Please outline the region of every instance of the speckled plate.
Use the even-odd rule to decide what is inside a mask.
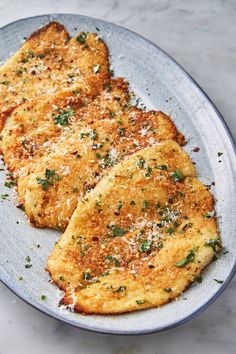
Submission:
[[[210,185],[214,180],[215,184],[211,189],[215,197],[220,231],[224,246],[228,253],[221,256],[218,261],[211,264],[203,274],[203,283],[193,284],[179,299],[159,308],[115,316],[86,316],[70,312],[58,307],[58,301],[61,295],[56,286],[49,283],[49,277],[44,268],[47,258],[60,234],[56,231],[35,229],[29,226],[22,212],[15,207],[16,201],[13,191],[3,187],[6,173],[1,171],[0,193],[10,195],[0,202],[0,273],[2,282],[26,302],[50,316],[79,328],[103,333],[122,334],[140,334],[156,332],[175,327],[191,319],[205,309],[223,292],[235,273],[236,253],[236,180],[236,162],[234,145],[229,132],[221,116],[209,99],[192,79],[177,63],[158,47],[140,36],[126,29],[102,20],[71,14],[47,15],[24,19],[10,24],[0,29],[0,61],[4,62],[21,45],[22,39],[50,21],[55,20],[63,23],[72,35],[81,30],[96,32],[103,38],[109,48],[112,66],[116,76],[125,76],[129,81],[132,88],[148,108],[155,108],[170,114],[178,128],[186,136],[188,143],[185,148],[196,163],[199,178],[206,184]],[[31,259],[32,266],[29,270],[25,268],[25,259],[28,255]],[[201,150],[197,153],[191,150],[196,146]],[[47,299],[42,302],[41,295],[46,295]],[[222,284],[217,283],[214,279],[222,280]]]

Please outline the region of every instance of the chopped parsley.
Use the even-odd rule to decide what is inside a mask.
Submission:
[[[90,135],[91,135],[92,140],[97,140],[98,136],[98,133],[94,130],[93,130]]]
[[[34,58],[35,56],[33,51],[29,50],[27,56],[29,58]]]
[[[101,163],[100,161],[99,166],[101,169],[105,169],[105,168],[113,166],[114,164],[117,160],[115,160],[111,157],[110,153],[108,153],[104,156],[101,156],[99,153],[100,157],[96,156],[101,159]]]
[[[9,180],[4,183],[4,186],[8,188],[12,188],[12,187],[16,186],[16,180],[12,179]]]
[[[126,290],[126,286],[121,286],[115,290],[113,291],[118,293],[121,292],[122,292]]]
[[[47,296],[45,295],[41,295],[41,300],[43,300],[43,301],[47,299]]]
[[[149,202],[147,200],[143,200],[142,206],[143,205],[142,211],[146,211],[144,210],[147,209],[149,205]]]
[[[163,289],[163,290],[168,293],[172,292],[172,289],[168,287],[166,288]]]
[[[139,245],[139,250],[141,253],[146,252],[150,250],[152,245],[152,240],[145,240],[144,242]]]
[[[152,169],[153,168],[149,167],[148,166],[147,171],[145,175],[146,177],[150,177],[152,173]]]
[[[92,140],[96,140],[98,137],[98,135],[96,131],[94,130],[93,130],[89,132],[81,132],[80,135],[80,139],[82,139],[86,137],[90,137]]]
[[[212,260],[213,262],[218,260],[218,257],[214,254],[212,258]]]
[[[202,276],[196,276],[195,279],[196,282],[198,283],[202,283]]]
[[[122,202],[120,200],[117,205],[118,212],[119,211],[122,209]]]
[[[88,272],[83,272],[82,279],[86,281],[91,279],[92,277],[90,273]]]
[[[29,141],[27,139],[23,139],[21,142],[24,149],[29,150],[29,146],[27,145],[29,145]]]
[[[33,266],[30,264],[26,264],[25,267],[27,269],[31,268]]]
[[[11,82],[7,80],[6,80],[0,83],[3,85],[7,85]]]
[[[64,281],[65,281],[65,279],[62,275],[61,277],[60,275],[59,280]]]
[[[185,178],[181,171],[177,169],[178,170],[174,170],[176,171],[170,173],[171,178],[176,182],[180,182],[183,181],[184,177]]]
[[[223,284],[225,282],[223,280],[219,280],[214,278],[215,279],[213,280],[219,284]]]
[[[139,168],[143,168],[145,163],[145,160],[142,156],[137,163],[137,165]]]
[[[145,300],[136,300],[136,302],[139,306],[139,304],[144,304],[145,302]]]
[[[205,242],[205,246],[208,246],[212,248],[215,252],[220,248],[221,248],[221,240],[217,238],[218,239],[211,239]]]
[[[14,72],[18,75],[21,75],[23,73],[23,69],[19,69]]]
[[[166,165],[156,165],[155,168],[161,170],[165,171],[169,169],[168,168]]]
[[[180,261],[175,264],[177,268],[178,267],[182,267],[194,261],[195,257],[195,251],[193,250],[191,250],[188,255],[184,259]]]
[[[44,53],[40,53],[37,55],[39,59],[41,59],[45,58],[45,54]]]
[[[27,63],[29,61],[27,57],[23,57],[21,60],[22,63]]]
[[[171,227],[167,229],[167,232],[169,235],[173,234],[174,230],[175,229]]]
[[[113,235],[111,236],[115,237],[119,237],[124,235],[128,232],[127,231],[115,225],[112,225],[111,228],[113,232]]]
[[[119,127],[121,128],[118,128],[118,133],[120,137],[124,136],[125,130],[123,127]]]
[[[114,259],[114,263],[115,267],[119,267],[120,264],[118,260],[116,259]]]
[[[74,109],[70,108],[63,110],[56,116],[54,116],[54,122],[56,125],[67,126],[69,123],[69,118],[75,114],[75,113]]]
[[[76,37],[76,41],[80,43],[80,44],[84,44],[86,41],[87,37],[87,33],[86,32],[82,32]]]
[[[37,177],[36,179],[39,185],[40,184],[42,187],[43,191],[45,191],[49,186],[53,186],[54,185],[54,181],[58,181],[61,180],[61,177],[57,174],[55,170],[46,169],[45,172],[45,179],[44,179]]]
[[[114,261],[114,263],[115,267],[119,267],[120,263],[119,260],[114,257],[115,256],[110,255],[105,258],[110,261]]]

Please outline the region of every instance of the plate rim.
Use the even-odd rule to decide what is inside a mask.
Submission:
[[[22,300],[29,305],[44,314],[52,318],[79,329],[102,334],[128,336],[144,335],[158,333],[178,327],[186,323],[194,318],[204,311],[209,306],[221,295],[228,286],[236,273],[236,253],[235,255],[235,260],[231,270],[228,276],[224,282],[210,299],[196,308],[191,314],[181,320],[175,321],[166,326],[159,326],[152,329],[128,331],[116,330],[108,330],[91,326],[82,325],[59,315],[53,313],[50,309],[46,308],[24,295],[17,292],[11,284],[0,274],[0,281],[10,290]],[[222,128],[226,133],[235,156],[236,156],[236,143],[228,126],[225,120],[211,99],[201,87],[183,67],[170,55],[164,50],[150,40],[139,34],[125,27],[109,21],[94,17],[73,13],[49,13],[45,14],[37,15],[18,19],[0,27],[0,31],[17,23],[35,19],[36,18],[42,18],[68,15],[66,16],[77,16],[85,19],[94,20],[117,27],[138,37],[145,41],[155,49],[163,54],[169,61],[175,65],[192,85],[192,87],[198,90],[205,98],[208,106],[209,106],[213,109],[216,116],[222,125]],[[51,21],[56,21],[58,20],[52,18]]]

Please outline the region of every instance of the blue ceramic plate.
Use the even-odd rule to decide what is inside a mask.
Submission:
[[[59,236],[59,232],[37,229],[30,227],[22,212],[14,206],[14,192],[10,193],[10,197],[0,203],[0,273],[3,283],[25,301],[48,315],[79,328],[105,333],[122,334],[140,334],[157,332],[177,326],[191,319],[202,311],[220,295],[229,283],[235,273],[236,247],[236,224],[235,211],[236,185],[235,181],[236,171],[235,149],[229,132],[221,116],[209,99],[192,79],[177,63],[158,47],[140,36],[126,29],[102,20],[71,14],[57,14],[24,19],[10,24],[0,29],[0,61],[4,62],[21,44],[22,39],[50,21],[54,20],[63,23],[72,35],[81,30],[96,32],[103,38],[109,49],[112,65],[116,76],[125,76],[129,81],[132,88],[148,108],[154,108],[170,114],[178,128],[186,136],[188,143],[185,148],[196,163],[199,178],[206,184],[216,183],[211,189],[216,199],[216,209],[219,216],[219,227],[224,246],[228,253],[221,256],[219,260],[211,264],[203,274],[203,283],[193,284],[179,299],[159,308],[115,316],[86,316],[69,312],[57,306],[61,294],[57,287],[49,283],[49,277],[44,268],[47,258]],[[5,177],[2,171],[0,184],[1,194],[9,193],[9,189],[3,187]],[[25,256],[30,256],[33,266],[29,269],[25,268]],[[201,147],[198,153],[192,151],[192,147]],[[41,301],[41,294],[47,295],[47,300]],[[217,283],[213,278],[225,281],[221,284]],[[219,157],[219,152],[224,154]],[[24,277],[20,282],[19,277]]]

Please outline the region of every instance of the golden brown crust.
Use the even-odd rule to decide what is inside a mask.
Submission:
[[[127,84],[121,79],[115,79],[101,91],[103,86],[104,78],[99,81],[88,78],[84,84],[79,96],[73,93],[79,89],[62,91],[45,98],[43,97],[30,103],[26,103],[14,111],[4,131],[2,143],[5,163],[17,179],[19,201],[25,205],[26,212],[32,224],[38,227],[48,227],[65,229],[76,206],[78,201],[86,190],[93,188],[96,184],[109,169],[124,157],[130,155],[141,149],[167,139],[173,139],[179,142],[179,133],[169,117],[162,112],[155,111],[145,112],[138,108],[127,105],[129,97]],[[55,181],[44,190],[41,185],[37,183],[37,179],[45,179],[46,168],[57,172],[60,180]],[[55,125],[54,118],[58,112],[73,110],[72,122],[65,126]]]
[[[37,39],[42,36],[47,35],[48,31],[48,30],[59,33],[60,34],[64,34],[62,35],[67,37],[68,40],[70,38],[69,34],[64,26],[64,25],[61,24],[55,21],[52,21],[38,29],[30,35],[27,39],[28,41]]]
[[[91,33],[85,33],[82,42],[80,38],[81,34],[78,34],[69,40],[68,34],[63,26],[56,22],[52,22],[37,31],[31,35],[17,52],[0,68],[0,112],[3,112],[21,103],[44,94],[49,94],[58,90],[76,85],[76,82],[82,77],[96,74],[109,74],[108,51],[106,46],[102,40],[98,38],[97,34]]]
[[[212,195],[195,177],[194,167],[186,153],[173,141],[165,141],[156,146],[144,149],[130,156],[113,168],[83,200],[79,202],[67,229],[49,258],[47,267],[55,283],[66,292],[63,302],[72,306],[75,311],[92,314],[115,314],[153,307],[160,306],[177,297],[189,286],[211,260],[219,246],[217,227],[213,212],[214,202]]]

